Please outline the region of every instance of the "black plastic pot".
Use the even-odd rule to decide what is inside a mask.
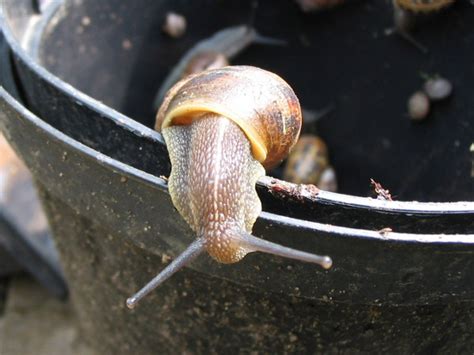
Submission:
[[[126,112],[138,107],[120,99],[133,92],[144,75],[130,70],[130,63],[141,58],[138,51],[125,61],[114,51],[113,38],[127,28],[138,32],[131,40],[135,47],[151,53],[140,38],[157,38],[170,46],[180,46],[161,37],[145,25],[154,14],[157,28],[161,14],[167,9],[163,3],[151,2],[100,2],[101,12],[93,8],[95,2],[69,2],[66,11],[51,7],[44,21],[34,22],[44,30],[34,38],[16,32],[31,53],[24,52],[14,38],[16,6],[25,6],[21,13],[28,15],[28,3],[4,1],[2,26],[13,52],[18,75],[28,107],[40,116],[33,114],[2,90],[0,126],[34,174],[55,235],[85,338],[101,353],[160,353],[251,350],[323,352],[340,351],[368,351],[429,352],[433,350],[465,352],[472,350],[474,278],[473,272],[474,235],[473,230],[474,203],[470,202],[436,203],[392,202],[322,192],[316,198],[299,201],[287,195],[274,196],[270,185],[260,184],[260,192],[265,208],[254,229],[256,235],[301,249],[332,255],[335,267],[326,272],[304,263],[297,263],[266,255],[250,255],[237,265],[223,266],[204,256],[175,276],[132,311],[126,309],[123,301],[190,243],[194,236],[171,204],[164,179],[157,177],[170,172],[166,151],[159,134],[86,96],[48,72],[30,56],[36,51],[52,57],[59,75],[86,91],[105,81],[96,97]],[[77,33],[62,42],[62,51],[53,51],[55,34],[66,33],[60,26],[67,23],[70,30],[82,22],[85,15],[90,26],[97,25],[90,36],[101,56],[81,57],[84,67],[79,71],[73,55],[59,59],[80,37]],[[470,199],[472,183],[462,176],[453,180],[453,198]],[[160,52],[170,65],[180,56],[176,49]],[[439,117],[429,127],[433,133],[445,129]],[[390,226],[396,232],[385,235],[368,230]],[[124,79],[112,80],[114,71],[129,78],[128,86],[119,85]],[[353,5],[341,11],[341,16],[348,16],[359,7]],[[81,84],[72,71],[90,74]],[[387,38],[406,51],[413,50],[395,38]],[[135,27],[126,22],[139,12],[141,16]],[[136,117],[151,125],[151,117],[137,112]],[[105,65],[99,61],[108,53],[114,60]],[[180,2],[176,6],[185,12],[190,3]],[[230,3],[236,14],[243,13],[242,7]],[[223,24],[217,20],[210,29],[211,33]],[[272,10],[262,16],[267,19],[279,11]],[[108,18],[113,19],[118,27],[109,28]],[[465,128],[462,142],[471,138]],[[69,74],[60,71],[62,66],[70,68]],[[156,83],[147,89],[154,94]],[[159,80],[158,72],[149,75]],[[138,60],[135,68],[144,67]],[[274,6],[291,6],[282,2]],[[121,70],[114,66],[121,62]]]
[[[470,112],[470,91],[460,87],[469,78],[456,68],[470,65],[464,55],[455,58],[459,63],[440,55],[452,51],[464,43],[464,50],[469,50],[469,36],[452,42],[451,37],[459,34],[444,31],[451,21],[471,23],[470,12],[460,21],[464,5],[455,6],[453,15],[442,19],[443,27],[432,25],[419,36],[434,53],[426,57],[395,36],[367,42],[367,33],[380,32],[391,23],[390,9],[376,3],[368,8],[357,3],[334,12],[305,18],[291,2],[282,1],[271,6],[262,1],[257,17],[260,32],[290,40],[289,48],[252,47],[238,58],[238,63],[259,65],[283,75],[296,89],[304,106],[313,109],[337,100],[335,114],[322,120],[318,127],[330,146],[342,191],[353,194],[370,195],[369,177],[382,181],[401,200],[450,201],[446,204],[388,203],[366,198],[323,192],[312,202],[280,200],[269,194],[267,186],[260,184],[259,190],[265,210],[307,220],[358,228],[377,229],[388,227],[404,232],[421,233],[464,233],[474,231],[473,204],[452,201],[473,200],[474,183],[471,177],[469,148],[474,130],[465,112]],[[166,2],[141,0],[133,2],[107,1],[55,2],[26,26],[20,21],[11,21],[20,39],[25,28],[29,28],[23,40],[30,57],[14,44],[15,61],[29,108],[47,122],[80,142],[122,162],[154,175],[168,175],[169,166],[161,137],[150,129],[154,118],[152,100],[161,81],[183,52],[198,41],[223,27],[243,23],[251,11],[239,2],[227,2],[225,9],[222,4],[178,2],[172,7],[188,15],[190,33],[181,41],[170,40],[161,34],[161,21],[171,5]],[[424,125],[413,125],[405,115],[406,98],[421,84],[419,73],[422,69],[429,72],[440,72],[454,80],[456,95],[450,102],[439,105],[431,120]],[[333,71],[323,69],[310,71],[294,71],[291,64],[296,60],[315,65],[312,58],[319,59],[317,65],[328,65],[316,45],[320,40],[329,58],[343,58]],[[298,45],[298,35],[313,36],[316,48]],[[374,62],[367,62],[366,55],[377,55],[374,61],[387,77],[379,81],[380,71],[374,71]],[[194,6],[211,13],[204,18],[192,16]],[[288,25],[282,32],[273,33],[272,21]],[[360,96],[363,91],[373,102],[362,108]],[[350,66],[344,58],[352,52],[361,52]],[[365,20],[374,22],[371,28],[356,25]],[[336,38],[342,42],[337,46],[328,46]],[[348,81],[348,73],[360,74]],[[123,47],[122,41],[130,41],[131,46]],[[18,5],[6,6],[10,13]],[[114,108],[132,116],[133,121]],[[54,76],[51,72],[65,79],[68,84]],[[91,94],[93,99],[75,89]],[[333,26],[333,20],[340,21],[338,26]],[[441,44],[433,43],[441,36]],[[389,105],[399,108],[386,110]],[[35,57],[42,67],[32,61]],[[159,166],[156,159],[164,159]],[[387,60],[402,55],[401,59]],[[342,65],[348,66],[340,73]]]
[[[26,271],[54,295],[64,299],[67,295],[67,287],[62,275],[56,250],[30,174],[25,167],[14,154],[1,136],[0,141],[0,153],[1,157],[0,172],[0,277],[7,277],[14,273]],[[0,85],[17,98],[20,96],[16,86],[9,48],[2,33],[0,33]]]

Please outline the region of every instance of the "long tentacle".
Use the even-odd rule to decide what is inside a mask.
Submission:
[[[286,247],[281,245],[258,238],[250,234],[243,232],[239,234],[239,243],[251,250],[263,252],[297,260],[318,264],[322,266],[323,268],[328,269],[332,266],[332,259],[328,256],[323,256],[305,252]]]
[[[205,250],[204,240],[202,238],[198,238],[181,254],[175,259],[156,276],[152,280],[133,296],[127,299],[126,303],[127,307],[131,309],[135,307],[138,301],[164,282],[166,280],[183,267],[188,264],[198,256]]]

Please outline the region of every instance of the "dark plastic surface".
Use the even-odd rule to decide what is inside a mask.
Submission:
[[[439,105],[427,123],[415,126],[404,116],[406,98],[412,92],[405,80],[398,80],[401,72],[411,64],[411,68],[440,66],[445,74],[441,52],[433,43],[432,55],[425,57],[399,38],[382,36],[368,41],[358,41],[379,53],[387,53],[385,68],[387,78],[383,80],[352,78],[353,85],[368,92],[389,90],[393,97],[388,94],[374,103],[367,103],[362,112],[348,114],[346,105],[361,104],[358,95],[355,103],[339,102],[333,115],[320,121],[320,131],[330,146],[343,191],[370,195],[369,177],[374,177],[391,190],[396,199],[417,198],[424,200],[473,200],[473,180],[470,176],[469,144],[473,132],[469,118],[459,112],[469,112],[469,92],[464,90],[455,82],[455,96],[449,102]],[[46,33],[28,41],[31,54],[39,52],[45,66],[85,92],[149,125],[153,118],[151,98],[169,66],[195,41],[218,29],[221,22],[210,22],[206,27],[191,16],[190,31],[182,41],[170,41],[159,31],[160,17],[155,15],[167,7],[156,2],[145,2],[141,8],[137,3],[85,2],[79,6],[72,3],[57,12],[52,7],[44,15],[44,22],[37,22],[37,31]],[[157,133],[79,92],[38,66],[12,43],[20,76],[29,96],[29,107],[55,127],[81,142],[107,155],[139,169],[157,175],[169,175],[169,164],[161,138]],[[464,233],[473,231],[474,203],[455,203],[440,205],[386,203],[347,195],[322,193],[311,202],[301,203],[278,199],[267,193],[268,186],[260,185],[259,191],[265,210],[298,218],[358,228],[377,229],[388,227],[402,232],[421,233]],[[342,23],[363,19],[378,10],[381,14],[371,28],[380,35],[390,23],[389,11],[380,4],[351,4],[334,13],[304,16],[289,2],[279,3],[267,14],[269,5],[262,1],[258,10],[259,26],[264,25],[270,15],[279,20],[285,16],[301,23],[282,37],[291,39],[288,48],[251,47],[239,57],[239,63],[260,64],[281,74],[293,84],[302,97],[302,104],[313,109],[297,75],[309,76],[307,70],[294,73],[283,67],[272,67],[277,58],[279,64],[288,53],[298,53],[298,60],[329,60],[319,56],[311,56],[317,46],[305,47],[293,32],[295,28],[313,36],[332,33],[345,41],[340,46],[324,47],[329,51],[338,48],[354,48],[354,39],[345,39],[343,31],[330,20],[339,15]],[[375,143],[361,135],[369,134],[379,140],[382,133],[403,144],[393,144],[388,153],[373,147]],[[226,20],[229,25],[244,21],[249,9],[234,4],[234,18]],[[386,111],[387,118],[382,121],[367,113],[378,105],[397,107]],[[419,33],[421,40],[428,41],[441,34],[428,23],[427,28]],[[368,168],[364,159],[357,160],[353,155],[357,150],[378,155],[378,161],[372,159]],[[327,95],[329,79],[320,79],[325,85],[309,86],[318,91],[311,98]],[[379,72],[372,72],[373,62],[365,72],[359,62],[359,68],[351,73],[380,76]],[[350,122],[351,139],[346,135],[337,143],[332,142]],[[414,90],[422,83],[416,72],[409,80]],[[457,136],[456,150],[448,149],[451,139],[444,132]],[[406,56],[401,68],[392,59],[396,53]],[[411,181],[408,193],[400,194],[399,184]],[[458,20],[463,3],[450,10]],[[202,6],[207,11],[221,11],[220,5]],[[364,24],[354,35],[366,36],[368,30]],[[419,168],[430,175],[413,179]],[[365,130],[356,130],[351,122],[356,119]],[[424,151],[430,147],[440,150],[440,155]],[[125,39],[133,44],[125,50],[121,45]],[[439,21],[452,21],[452,17],[442,16]],[[270,30],[263,26],[259,31],[267,35]],[[344,172],[357,161],[360,166]],[[281,14],[274,9],[287,7]],[[442,175],[450,171],[455,178]],[[395,174],[402,177],[391,183]],[[62,26],[76,30],[67,32]],[[414,142],[405,144],[409,136]],[[328,69],[317,74],[327,75]],[[382,166],[384,175],[377,173]],[[341,83],[337,88],[347,90]],[[393,85],[404,85],[403,90]],[[132,21],[136,15],[141,21]],[[338,57],[328,53],[327,58]],[[339,156],[338,145],[343,153]],[[189,5],[178,3],[184,8]]]
[[[169,258],[177,255],[194,236],[171,205],[164,180],[142,172],[109,158],[69,138],[31,114],[2,90],[0,108],[3,113],[1,127],[37,178],[64,263],[65,268],[87,337],[97,348],[124,352],[131,343],[143,350],[158,344],[165,344],[170,335],[163,334],[157,338],[156,330],[162,326],[180,327],[188,316],[197,318],[193,326],[203,322],[210,327],[223,316],[221,311],[214,308],[219,297],[224,301],[238,297],[238,304],[252,304],[256,292],[264,292],[267,302],[262,308],[281,307],[284,296],[299,304],[324,304],[337,312],[353,308],[358,304],[380,306],[390,319],[395,316],[388,309],[396,305],[408,306],[471,302],[474,296],[473,261],[474,244],[471,235],[411,235],[391,233],[389,238],[378,233],[307,222],[264,212],[255,227],[255,234],[296,248],[330,254],[336,265],[329,271],[322,271],[313,265],[293,262],[276,257],[258,254],[248,256],[240,263],[229,266],[217,264],[208,257],[201,257],[189,268],[171,279],[133,312],[125,310],[124,300],[157,271]],[[202,292],[209,296],[208,303],[193,303],[199,312],[187,307],[176,309],[173,305],[188,292],[193,295]],[[302,310],[291,314],[292,305],[284,309],[285,317],[291,317],[291,327],[298,327],[317,316]],[[234,329],[232,322],[221,326],[222,335],[213,338],[222,348]],[[173,331],[172,349],[180,349],[189,346],[178,340],[183,334]],[[285,332],[285,324],[275,324],[269,319],[275,333]],[[362,306],[361,318],[351,322],[367,322],[367,306]],[[111,338],[104,342],[95,335],[109,333]],[[324,341],[336,347],[339,340],[328,337]],[[197,334],[188,333],[185,340],[195,342]],[[349,327],[350,320],[337,319],[337,323]],[[132,331],[127,328],[135,325],[139,328]],[[315,337],[316,328],[307,337]],[[330,319],[318,318],[322,324]],[[394,319],[390,327],[398,327]],[[244,322],[251,321],[242,314]],[[258,317],[268,318],[264,312]],[[353,339],[348,332],[343,336]]]
[[[259,1],[254,27],[263,34],[287,40],[288,46],[273,47],[254,45],[237,57],[235,63],[256,65],[282,75],[295,89],[303,105],[311,109],[321,108],[332,102],[335,107],[333,113],[320,121],[317,128],[328,144],[333,162],[337,171],[342,192],[355,195],[367,196],[371,190],[369,183],[371,177],[387,186],[399,200],[439,201],[474,200],[474,182],[470,175],[469,147],[474,135],[473,113],[470,84],[474,79],[470,57],[474,41],[470,33],[474,17],[471,4],[462,1],[422,26],[415,36],[430,50],[426,56],[397,36],[386,36],[383,31],[392,25],[391,6],[383,1],[358,1],[331,12],[305,16],[292,1]],[[87,0],[78,5],[71,2],[54,15],[45,27],[38,48],[38,60],[45,68],[80,90],[149,127],[153,126],[155,112],[151,101],[161,82],[186,49],[196,42],[225,27],[248,22],[251,11],[250,1],[228,1],[224,3],[205,1],[157,1],[141,0],[127,3],[117,0],[102,2]],[[442,74],[453,83],[455,92],[448,102],[433,105],[431,118],[424,124],[416,125],[407,118],[406,100],[423,82],[422,75]],[[169,39],[160,31],[164,15],[170,9],[186,16],[189,30],[181,40]],[[123,46],[124,41],[130,42],[130,46]]]
[[[473,203],[427,204],[387,202],[327,193],[308,197],[299,202],[288,194],[280,196],[270,180],[264,180],[259,190],[267,208],[257,222],[254,231],[257,236],[300,249],[331,255],[334,260],[334,268],[326,272],[315,266],[260,254],[250,255],[236,265],[219,265],[205,255],[174,276],[133,311],[126,309],[124,301],[183,249],[194,237],[171,204],[165,181],[157,176],[168,174],[169,163],[159,134],[92,100],[49,74],[20,50],[10,33],[10,43],[16,55],[16,63],[30,107],[41,114],[40,119],[0,89],[0,127],[35,175],[62,258],[85,338],[101,353],[171,353],[216,351],[319,352],[391,351],[400,353],[444,351],[472,353],[474,278],[473,269],[474,239],[472,232]],[[420,234],[392,233],[384,235],[374,231],[323,224],[328,221],[343,225],[397,227]],[[132,16],[132,8],[146,15],[159,8],[134,6],[137,2],[120,2],[128,11],[123,21]],[[285,216],[290,202],[294,213],[324,222],[320,223]],[[385,38],[408,50],[413,49],[396,38]],[[126,11],[115,2],[111,9]],[[314,211],[323,211],[316,218],[308,215]],[[91,12],[87,15],[108,13],[104,10]],[[434,234],[421,234],[422,230],[438,232]],[[461,233],[443,235],[445,230]],[[190,2],[176,2],[183,6]]]
[[[1,157],[0,168],[0,276],[5,276],[25,270],[55,296],[64,299],[67,295],[67,287],[60,268],[58,258],[47,223],[36,193],[32,178],[27,169],[14,154],[1,135],[0,140],[0,153]],[[20,93],[17,87],[13,68],[11,64],[11,53],[2,33],[0,33],[0,84],[12,95],[19,99]]]

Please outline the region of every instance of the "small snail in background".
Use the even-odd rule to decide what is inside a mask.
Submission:
[[[313,135],[302,135],[288,157],[283,176],[284,180],[299,184],[313,184],[324,190],[333,191],[337,186],[336,178],[334,170],[329,164],[329,159],[327,146],[321,138]],[[319,185],[323,184],[324,188]]]
[[[283,176],[284,180],[300,184],[316,184],[318,181],[324,169],[329,165],[329,161],[327,145],[325,143],[321,138],[313,135],[302,135],[293,149],[287,160]]]
[[[434,77],[426,80],[423,86],[423,91],[416,91],[409,99],[407,105],[409,115],[414,120],[424,120],[428,115],[431,109],[431,103],[434,102],[441,101],[447,98],[451,95],[453,88],[451,82],[444,78],[440,77]]]
[[[295,0],[295,1],[299,6],[303,12],[308,12],[319,11],[329,9],[337,6],[342,4],[347,1],[345,0]]]
[[[394,17],[395,31],[423,52],[427,52],[427,49],[415,39],[410,33],[414,28],[418,19],[424,17],[432,15],[452,4],[455,0],[393,0]]]
[[[226,28],[221,30],[209,37],[199,42],[189,50],[185,54],[164,80],[155,97],[154,102],[154,108],[158,109],[168,91],[176,82],[190,74],[199,72],[208,69],[214,69],[228,65],[229,61],[250,45],[254,43],[266,45],[285,45],[286,42],[278,39],[262,36],[254,28],[244,25]]]
[[[158,111],[155,128],[163,134],[169,152],[172,168],[168,183],[170,195],[175,206],[197,236],[196,240],[137,294],[127,300],[127,306],[132,309],[139,300],[181,268],[205,251],[220,263],[234,263],[242,259],[247,253],[259,251],[294,259],[319,264],[326,269],[332,267],[331,257],[316,255],[288,248],[256,237],[251,234],[253,225],[261,211],[261,204],[255,189],[256,181],[265,174],[265,169],[279,163],[287,154],[298,138],[301,127],[301,109],[297,98],[290,86],[277,75],[258,68],[247,66],[228,66],[223,68],[211,70],[192,75],[180,81],[170,89]]]

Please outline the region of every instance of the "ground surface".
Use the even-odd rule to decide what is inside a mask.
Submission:
[[[49,295],[47,291],[30,278],[25,276],[17,276],[8,282],[0,279],[0,355],[95,355],[85,345],[78,341],[78,331],[75,325],[75,317],[70,304],[61,302]]]

